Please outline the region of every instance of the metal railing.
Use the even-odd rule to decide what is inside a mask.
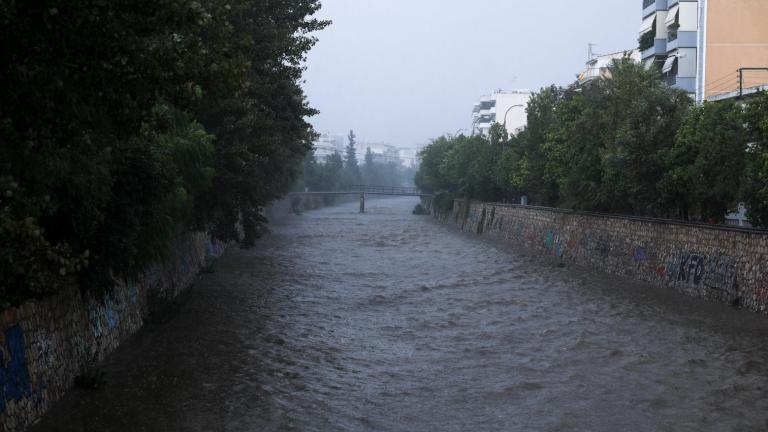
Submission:
[[[384,186],[355,185],[353,185],[348,189],[355,191],[363,193],[375,193],[392,194],[415,195],[419,195],[423,193],[417,188],[402,187]]]
[[[331,191],[319,191],[293,192],[289,195],[301,195],[324,194],[334,195],[355,194],[390,195],[411,196],[431,196],[434,194],[422,192],[419,188],[405,187],[379,186],[358,185],[354,185],[340,189]]]

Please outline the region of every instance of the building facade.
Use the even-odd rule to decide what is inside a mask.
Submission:
[[[751,69],[740,73],[741,68],[768,68],[768,1],[762,0],[642,0],[643,11],[639,42],[642,60],[646,66],[659,68],[666,82],[670,85],[688,92],[699,102],[732,93],[741,87],[751,87],[768,82],[768,70]]]
[[[326,157],[335,153],[344,153],[347,140],[345,136],[338,134],[326,133],[322,133],[319,137],[313,144],[314,155],[318,162],[324,162]]]
[[[700,79],[700,91],[702,99],[713,100],[736,96],[743,93],[749,93],[762,89],[768,91],[768,0],[703,0],[703,45],[706,49],[703,56],[702,73]],[[740,68],[751,68],[740,73]]]
[[[517,133],[526,126],[527,122],[526,108],[531,95],[530,90],[516,90],[507,92],[503,91],[498,91],[491,95],[482,96],[478,102],[474,105],[472,115],[472,134],[479,134],[487,137],[491,127],[494,123],[498,123],[506,127],[507,133],[512,136]]]
[[[591,56],[590,60],[587,61],[585,69],[578,77],[578,83],[581,84],[597,79],[610,79],[611,75],[610,68],[613,64],[614,60],[620,60],[628,56],[633,62],[638,63],[641,61],[641,55],[639,50],[636,49],[608,54]]]
[[[373,161],[376,163],[394,163],[399,165],[402,164],[402,159],[400,155],[400,149],[393,145],[386,143],[357,142],[356,145],[356,153],[359,163],[363,163],[368,149],[370,149],[373,155]]]

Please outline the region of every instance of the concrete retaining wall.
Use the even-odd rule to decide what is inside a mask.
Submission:
[[[725,302],[754,311],[766,313],[768,305],[768,231],[742,229],[657,219],[628,217],[524,206],[470,202],[455,200],[452,215],[443,215],[444,220],[457,225],[461,229],[514,244],[523,245],[540,253],[603,272],[627,277],[676,290],[693,296]]]
[[[85,297],[76,289],[39,301],[29,301],[18,307],[5,310],[0,319],[0,417],[0,431],[21,431],[41,417],[53,403],[72,387],[75,378],[89,362],[101,360],[141,327],[156,306],[176,297],[195,281],[200,271],[224,253],[226,244],[209,240],[205,233],[192,233],[180,237],[173,246],[171,256],[166,262],[154,266],[136,282],[121,283],[109,294],[101,298]]]

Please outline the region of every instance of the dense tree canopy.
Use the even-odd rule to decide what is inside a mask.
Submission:
[[[753,223],[765,226],[768,222],[768,96],[762,94],[747,100],[706,103],[697,107],[684,92],[666,86],[656,72],[624,59],[615,62],[611,69],[611,77],[565,88],[548,87],[533,95],[527,107],[527,127],[516,136],[505,139],[502,134],[492,133],[488,138],[470,137],[438,138],[421,153],[422,163],[416,177],[417,185],[425,190],[450,192],[458,196],[482,200],[515,201],[525,194],[532,204],[596,211],[708,221],[720,221],[741,202],[746,202]]]
[[[260,208],[290,188],[315,133],[305,119],[314,113],[305,100],[300,84],[303,58],[316,40],[309,34],[328,24],[310,17],[320,8],[317,0],[266,2],[251,0],[154,0],[150,1],[84,0],[61,3],[0,0],[0,48],[4,63],[0,73],[0,235],[0,275],[2,298],[11,302],[42,295],[79,281],[83,287],[108,288],[116,277],[132,278],[167,250],[171,238],[186,229],[207,229],[223,240],[237,239],[236,223],[242,223],[245,244],[252,243],[261,223]]]

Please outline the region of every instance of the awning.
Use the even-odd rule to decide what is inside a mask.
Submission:
[[[662,73],[667,73],[669,72],[673,69],[674,65],[678,58],[677,55],[670,55],[666,60],[662,68]]]
[[[668,27],[675,23],[677,21],[677,17],[679,13],[679,3],[671,8],[670,8],[665,22],[665,26]]]
[[[647,32],[652,30],[656,19],[656,15],[654,12],[654,14],[646,18],[642,23],[640,30],[640,34],[642,34],[647,33]]]

